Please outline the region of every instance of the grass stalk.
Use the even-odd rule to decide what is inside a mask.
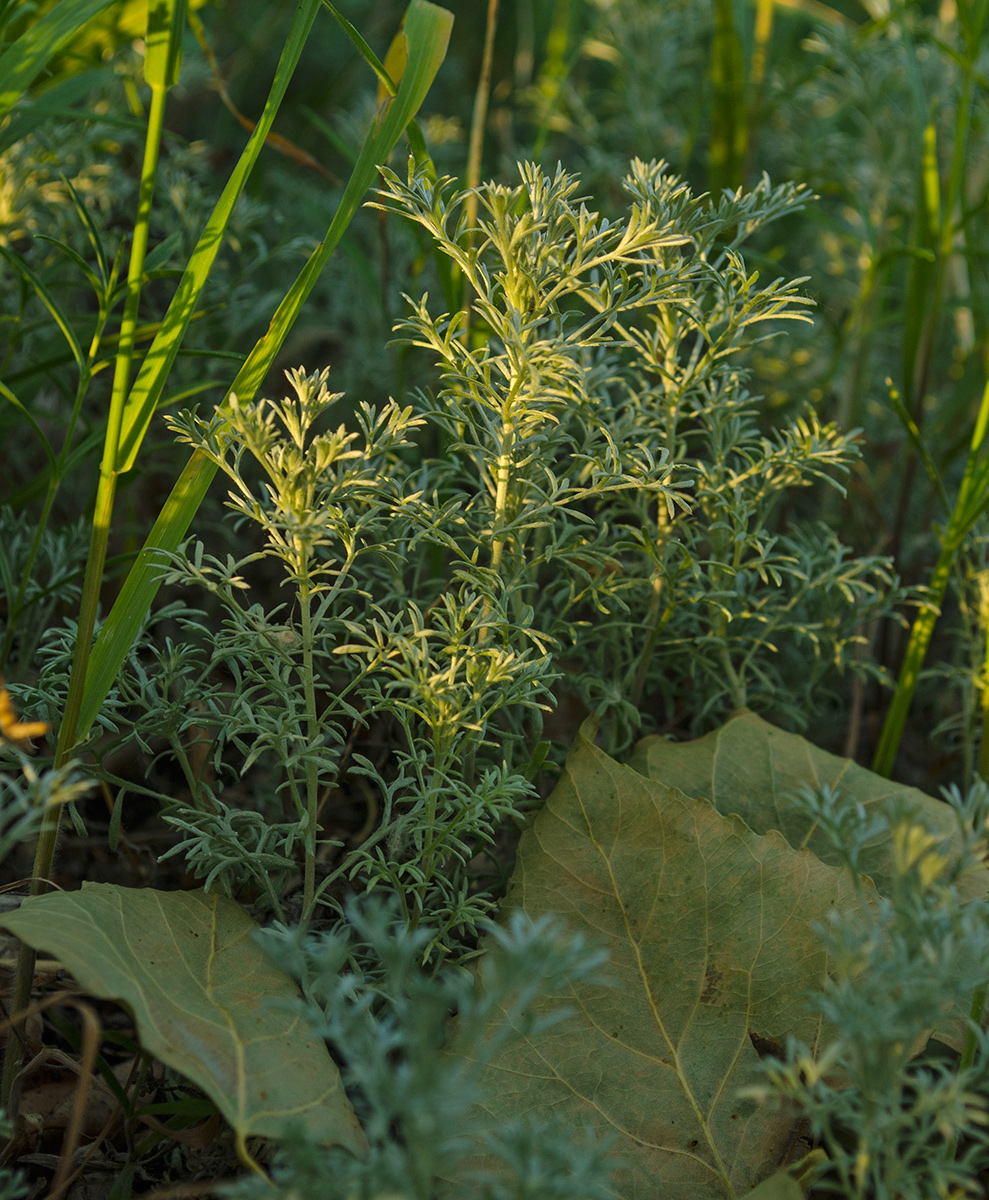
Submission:
[[[408,60],[397,95],[366,138],[357,163],[324,238],[315,250],[272,316],[268,330],[253,349],[228,390],[245,404],[253,399],[303,305],[384,162],[421,105],[444,58],[454,17],[446,10],[424,0],[413,0],[404,26],[409,48]],[[93,653],[77,736],[83,737],[95,719],[157,593],[164,554],[175,551],[185,535],[218,468],[198,450],[193,453],[165,503],[98,636]],[[318,1],[299,10],[304,29],[292,27],[272,94],[280,101],[299,56]],[[259,153],[278,105],[270,99],[245,152]],[[222,224],[218,232],[211,229],[229,195],[226,190],[206,229],[218,250]]]
[[[174,0],[149,9],[147,72],[152,93],[147,122],[137,210],[132,239],[124,307],[85,574],[83,584],[76,640],[65,709],[59,731],[55,755],[56,770],[68,763],[77,742],[76,735],[101,590],[118,475],[119,446],[132,361],[151,210],[170,73],[155,69],[162,36],[153,26],[163,10],[169,19],[167,58],[177,79],[177,52],[171,39],[181,37],[181,25],[173,22],[173,13],[184,11],[184,0]],[[60,825],[61,805],[47,808],[36,846],[30,888],[31,896],[47,892]],[[29,1004],[36,951],[22,943],[19,950],[10,1011],[18,1013]],[[6,1107],[21,1058],[18,1039],[11,1033],[6,1040],[2,1080],[0,1084],[0,1104]]]
[[[901,545],[918,452],[931,472],[931,459],[920,436],[924,400],[936,336],[944,307],[944,288],[948,264],[955,253],[973,114],[974,73],[989,14],[989,3],[979,0],[976,5],[958,6],[965,52],[957,57],[961,70],[961,89],[955,110],[951,164],[943,188],[940,180],[936,144],[936,124],[929,117],[924,127],[913,240],[915,255],[911,266],[904,327],[904,405],[896,408],[908,431],[913,452],[906,462],[894,521],[893,554]],[[896,689],[875,756],[873,769],[886,776],[891,772],[906,719],[952,569],[967,532],[988,503],[986,469],[978,464],[985,433],[987,396],[984,392],[957,501],[943,536],[941,552],[930,581],[927,596],[915,619]],[[909,35],[905,40],[918,117],[926,102]]]
[[[749,69],[749,93],[747,107],[743,167],[743,177],[749,177],[753,149],[760,122],[765,78],[777,0],[757,0],[753,33],[753,47]]]
[[[490,95],[494,41],[497,27],[499,0],[488,0],[485,36],[480,74],[476,91],[472,116],[466,174],[466,185],[468,189],[475,189],[480,185],[484,136]],[[478,196],[472,191],[467,199],[465,208],[468,227],[472,230],[476,223],[478,207]]]
[[[968,461],[953,511],[941,539],[941,550],[913,625],[893,700],[886,718],[872,767],[876,773],[888,777],[891,773],[913,697],[953,568],[966,536],[979,516],[989,507],[989,463],[983,460],[981,454],[989,425],[989,382],[983,392],[978,416],[970,445]]]
[[[131,371],[153,196],[168,85],[163,79],[152,83],[136,216],[132,240],[124,305],[91,536],[83,587],[77,636],[65,710],[60,728],[55,758],[56,769],[66,763],[76,744],[76,735],[104,571],[116,486],[119,475],[119,451]],[[53,846],[47,847],[45,863],[36,861],[35,881],[41,889],[51,865]]]
[[[960,13],[965,53],[955,56],[961,72],[961,85],[954,116],[950,167],[942,186],[937,150],[937,124],[929,111],[908,26],[903,24],[906,64],[914,96],[915,123],[920,126],[916,207],[911,242],[912,257],[907,288],[903,346],[903,391],[906,407],[919,430],[924,418],[923,404],[945,305],[945,289],[952,258],[960,252],[955,239],[965,237],[961,214],[973,115],[975,73],[989,13],[989,5],[982,1]],[[917,460],[908,448],[894,519],[892,550],[896,557],[902,544],[909,501],[913,488]]]
[[[544,153],[548,139],[554,111],[564,82],[570,73],[567,56],[573,7],[572,0],[555,0],[551,23],[546,45],[546,54],[538,85],[541,96],[541,116],[539,129],[533,143],[532,158],[537,161]]]
[[[497,27],[499,0],[488,0],[485,39],[482,52],[482,63],[473,106],[466,173],[466,186],[468,190],[465,206],[468,246],[468,251],[473,248],[478,214],[478,188],[480,184],[485,130],[490,96],[494,41]],[[464,316],[462,337],[465,344],[469,344],[471,309],[471,292],[465,286],[462,291],[462,304]],[[456,288],[445,256],[436,254],[441,266],[441,278],[444,282],[444,290],[452,294]]]
[[[735,189],[741,184],[747,153],[748,123],[745,72],[741,41],[735,20],[733,0],[715,0],[714,31],[712,42],[710,70],[712,89],[712,123],[709,153],[709,188],[717,196],[725,188]]]

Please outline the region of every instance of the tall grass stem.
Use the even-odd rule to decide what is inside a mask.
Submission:
[[[989,423],[989,382],[983,392],[978,416],[971,441],[968,460],[955,505],[941,540],[941,550],[913,625],[893,700],[886,718],[873,763],[873,771],[887,777],[891,774],[918,681],[955,562],[968,533],[977,519],[989,506],[989,464],[981,457]]]

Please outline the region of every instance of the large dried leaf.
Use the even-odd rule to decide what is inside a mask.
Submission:
[[[817,748],[802,737],[779,729],[750,711],[742,710],[716,731],[689,743],[676,743],[654,736],[638,742],[629,764],[637,772],[681,790],[688,795],[708,798],[721,813],[737,813],[757,833],[777,829],[794,848],[811,848],[824,862],[841,863],[830,839],[808,819],[806,812],[792,800],[802,787],[829,788],[859,802],[867,811],[897,801],[913,811],[927,827],[943,837],[948,848],[961,846],[951,808],[917,789],[897,784],[852,762]],[[863,858],[864,867],[881,894],[887,894],[894,870],[890,838],[883,834],[868,847]],[[989,888],[989,872],[976,869],[960,881],[963,897],[984,896]]]
[[[92,995],[122,1002],[133,1012],[143,1047],[200,1087],[216,1104],[239,1136],[278,1136],[290,1121],[302,1127],[310,1140],[361,1152],[366,1141],[343,1090],[339,1074],[323,1042],[314,1037],[300,1017],[277,1008],[278,1001],[298,996],[292,980],[269,962],[252,936],[257,928],[240,906],[217,893],[169,892],[84,883],[81,891],[28,898],[17,912],[4,915],[1,923],[29,945],[53,953]]]
[[[778,833],[756,834],[737,817],[720,815],[710,803],[650,780],[597,750],[582,732],[571,751],[564,776],[522,841],[507,903],[534,916],[550,911],[609,947],[615,989],[582,987],[544,1002],[551,1008],[569,1000],[577,1009],[576,1017],[522,1041],[497,1061],[485,1079],[483,1108],[497,1118],[525,1111],[564,1113],[577,1126],[587,1122],[618,1135],[617,1151],[629,1164],[617,1176],[620,1195],[631,1200],[703,1200],[743,1194],[778,1170],[794,1132],[788,1120],[739,1096],[739,1088],[756,1080],[757,1042],[794,1035],[814,1047],[822,1033],[818,1018],[808,1014],[804,996],[824,982],[827,960],[813,928],[833,907],[857,903],[848,874],[822,863],[811,851],[795,851]]]

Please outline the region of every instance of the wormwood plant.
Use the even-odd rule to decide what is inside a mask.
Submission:
[[[207,419],[187,412],[171,423],[179,438],[228,476],[234,519],[261,537],[246,555],[219,557],[198,542],[170,560],[164,579],[213,596],[207,614],[173,610],[169,638],[136,655],[116,683],[115,710],[137,712],[133,735],[150,754],[165,746],[184,776],[181,794],[142,784],[181,835],[177,847],[203,882],[244,898],[260,894],[279,916],[301,856],[303,920],[354,885],[389,892],[414,929],[423,920],[435,932],[430,955],[462,954],[492,902],[477,872],[499,870],[498,829],[523,815],[535,795],[532,779],[546,753],[542,716],[568,692],[601,717],[611,745],[627,745],[651,696],[672,710],[691,691],[700,723],[743,703],[777,709],[802,700],[829,668],[846,666],[859,623],[884,607],[888,567],[880,560],[847,560],[835,535],[822,527],[775,534],[773,509],[785,491],[847,470],[853,439],[808,415],[773,437],[762,435],[735,356],[754,338],[753,325],[801,313],[795,284],[759,284],[738,249],[758,225],[805,202],[798,188],[762,185],[752,194],[698,199],[660,164],[636,162],[625,182],[631,211],[614,221],[588,209],[575,178],[525,165],[520,185],[481,187],[476,228],[465,221],[466,195],[414,168],[405,182],[387,172],[380,206],[419,222],[451,263],[470,310],[432,316],[428,296],[414,302],[401,332],[439,362],[439,383],[406,406],[355,407],[352,428],[332,422],[327,373],[290,373],[290,398],[230,403]],[[319,842],[336,805],[356,800],[367,808],[366,827],[350,844]],[[278,577],[286,599],[271,598]]]
[[[74,761],[59,769],[50,767],[38,769],[23,750],[18,737],[19,726],[10,712],[0,730],[0,748],[17,761],[18,771],[0,775],[0,861],[4,860],[21,843],[36,837],[47,811],[53,807],[79,800],[92,786]],[[29,1183],[20,1172],[5,1166],[0,1168],[0,1200],[21,1200],[30,1193]],[[0,1137],[7,1138],[13,1134],[13,1123],[0,1108]],[[3,699],[9,705],[9,697],[4,688]]]
[[[483,187],[477,231],[467,228],[464,197],[418,173],[405,184],[389,173],[382,205],[419,221],[464,276],[479,330],[465,339],[463,316],[431,316],[427,297],[414,304],[406,334],[437,356],[442,382],[432,406],[447,452],[427,468],[451,490],[468,470],[481,484],[470,508],[484,518],[476,544],[534,606],[533,625],[558,644],[581,700],[594,712],[610,711],[619,741],[637,724],[644,696],[658,692],[669,714],[689,690],[697,726],[728,709],[746,705],[775,711],[787,722],[813,710],[822,674],[850,664],[857,625],[883,609],[890,568],[879,558],[848,559],[833,531],[807,524],[788,536],[774,532],[773,514],[787,490],[842,476],[855,454],[853,437],[807,413],[770,437],[760,429],[739,356],[762,337],[754,325],[806,316],[795,283],[761,283],[741,257],[741,246],[760,226],[807,203],[803,189],[762,182],[750,192],[698,198],[661,163],[635,162],[623,185],[632,205],[628,219],[611,222],[588,211],[578,195],[578,181],[559,170],[553,179],[525,167],[522,188]],[[800,663],[774,664],[788,649],[797,649]],[[573,517],[565,527],[554,516],[564,510]]]
[[[430,974],[419,965],[435,936],[425,926],[413,931],[394,909],[374,902],[349,906],[347,927],[334,934],[302,936],[285,930],[267,930],[264,943],[277,961],[299,981],[305,998],[298,1006],[347,1064],[343,1075],[370,1146],[365,1157],[319,1148],[291,1136],[283,1142],[270,1182],[252,1179],[229,1190],[228,1194],[248,1200],[316,1194],[342,1198],[392,1195],[424,1200],[447,1193],[475,1200],[600,1200],[612,1195],[607,1141],[589,1131],[576,1137],[564,1121],[527,1117],[494,1124],[466,1114],[482,1096],[480,1081],[487,1064],[502,1047],[567,1018],[566,1009],[535,1015],[533,1000],[563,983],[607,982],[602,973],[607,951],[589,948],[580,936],[568,936],[552,921],[531,922],[517,912],[505,930],[492,926],[478,976],[455,966]],[[469,1053],[450,1053],[449,1017],[457,1013],[457,1039]]]
[[[387,883],[414,927],[425,910],[441,921],[440,936],[476,925],[486,903],[470,894],[462,871],[478,840],[490,842],[501,819],[514,813],[532,788],[504,754],[487,762],[495,719],[507,707],[531,708],[544,693],[547,656],[509,648],[509,620],[496,590],[474,591],[468,576],[452,595],[437,594],[429,611],[394,587],[438,516],[409,485],[397,452],[423,420],[391,403],[379,414],[364,406],[358,412],[359,434],[338,429],[313,435],[313,425],[340,396],[328,392],[325,375],[292,373],[295,400],[231,406],[229,416],[206,423],[190,415],[174,425],[182,436],[215,460],[234,481],[230,505],[262,528],[265,558],[279,561],[294,593],[292,605],[269,610],[239,600],[248,587],[241,573],[261,552],[223,562],[197,547],[168,573],[168,581],[202,585],[217,595],[222,606],[221,631],[215,640],[201,619],[179,616],[187,635],[198,635],[196,651],[167,647],[140,700],[148,711],[169,715],[156,729],[143,724],[144,736],[165,735],[185,766],[191,801],[180,804],[164,796],[169,821],[185,832],[184,851],[209,884],[219,882],[230,892],[251,877],[280,911],[277,881],[293,871],[295,846],[304,849],[303,917],[308,917],[316,900],[316,841],[320,800],[339,785],[345,767],[374,781],[382,807],[378,827],[319,883],[320,891],[363,868],[369,885]],[[271,773],[274,804],[253,813],[227,805],[221,791],[230,750],[238,751],[240,773],[261,761]],[[385,770],[362,754],[349,761],[349,747],[361,723],[388,715],[404,736]],[[215,782],[196,777],[189,765],[188,730],[210,730]],[[157,698],[181,677],[183,718]],[[265,497],[245,478],[248,456],[265,471]],[[290,801],[291,820],[275,820],[280,794]],[[222,671],[234,686],[228,691],[211,682]]]
[[[74,722],[105,783],[118,789],[110,838],[117,840],[133,792],[155,799],[179,838],[173,849],[203,883],[312,929],[321,903],[337,927],[329,937],[276,933],[269,944],[300,979],[322,1034],[337,1047],[372,1150],[362,1163],[289,1137],[273,1183],[255,1182],[255,1193],[309,1194],[329,1178],[347,1195],[435,1195],[453,1174],[477,1197],[604,1195],[602,1148],[590,1141],[576,1150],[556,1129],[525,1125],[486,1132],[459,1125],[476,1079],[469,1065],[439,1057],[447,1014],[459,1008],[463,1040],[478,1064],[498,1048],[484,1043],[486,993],[500,998],[522,1025],[537,982],[552,990],[587,968],[574,946],[555,946],[516,926],[489,955],[477,946],[520,824],[537,797],[535,778],[547,752],[545,714],[565,700],[600,717],[603,740],[613,753],[627,747],[642,721],[704,730],[728,709],[749,704],[794,725],[818,712],[834,673],[853,666],[861,627],[886,610],[896,581],[884,559],[851,559],[831,529],[791,521],[790,493],[825,481],[838,487],[855,456],[854,438],[807,411],[771,431],[742,365],[752,345],[804,313],[797,283],[763,282],[742,258],[746,242],[769,221],[799,211],[808,194],[791,186],[698,197],[660,163],[633,162],[620,214],[594,212],[573,175],[523,166],[519,185],[486,184],[470,196],[420,161],[404,179],[386,171],[378,206],[406,221],[443,262],[443,293],[413,299],[399,336],[429,355],[430,383],[399,404],[346,406],[323,371],[291,371],[287,398],[254,400],[256,386],[363,189],[357,186],[219,409],[179,415],[169,426],[195,453],[100,638],[61,752],[69,753]],[[16,651],[42,668],[37,684],[21,693],[54,722],[64,711],[71,655],[90,641],[86,620],[37,637],[23,621]],[[174,552],[214,471],[226,474],[232,518],[225,552],[206,538]],[[18,546],[9,583],[37,613],[75,581],[36,568]],[[164,376],[147,388],[110,473],[132,464]],[[115,774],[114,752],[134,742],[149,768],[139,784]],[[982,952],[949,913],[928,938]],[[345,896],[354,889],[388,894],[392,910],[348,910]],[[183,595],[138,629],[160,579]],[[372,133],[360,176],[372,176],[394,142]],[[885,1082],[902,1099],[920,1076],[897,1059]],[[458,963],[476,954],[488,992],[475,992]],[[895,1126],[900,1145],[926,1145],[914,1117]],[[506,1164],[507,1181],[464,1162],[480,1153]],[[844,1144],[838,1091],[827,1099],[835,1147]],[[977,1132],[966,1100],[948,1135]],[[34,560],[43,567],[58,551],[55,540],[39,542]],[[107,313],[118,283],[101,276]],[[863,1124],[878,1146],[883,1120]],[[97,584],[86,589],[94,625]]]
[[[817,1053],[791,1041],[784,1061],[765,1064],[769,1083],[760,1093],[794,1101],[829,1159],[827,1175],[817,1186],[852,1200],[924,1200],[928,1197],[977,1194],[979,1174],[989,1166],[989,1117],[985,1098],[989,1075],[989,1043],[981,1024],[989,975],[989,904],[983,899],[963,905],[956,886],[963,874],[980,864],[984,856],[989,789],[979,780],[964,797],[956,788],[946,792],[962,834],[962,854],[947,857],[939,840],[904,806],[867,819],[860,805],[839,795],[807,793],[802,800],[810,817],[828,832],[858,886],[861,904],[853,910],[834,913],[823,933],[834,971],[813,1005],[830,1022],[834,1039]],[[874,904],[862,891],[861,854],[875,836],[889,836],[895,852],[896,874],[890,895]],[[930,1029],[943,1030],[959,1011],[971,1013],[960,1062],[934,1042],[918,1057]]]

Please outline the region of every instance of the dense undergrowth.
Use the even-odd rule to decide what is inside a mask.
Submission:
[[[238,0],[0,3],[0,856],[15,899],[1,913],[9,949],[0,1195],[456,1198],[944,1198],[983,1194],[989,1171],[989,1053],[982,1021],[989,975],[989,737],[986,190],[988,1],[536,0],[456,6]]]

